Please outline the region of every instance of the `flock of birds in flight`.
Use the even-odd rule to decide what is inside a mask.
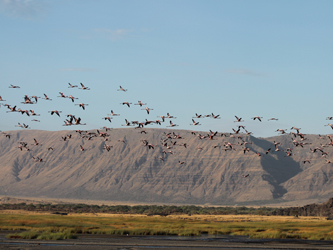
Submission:
[[[284,150],[281,149],[281,143],[274,141],[274,148],[269,148],[264,152],[256,152],[248,146],[249,142],[244,140],[244,136],[253,134],[247,130],[244,125],[238,125],[237,128],[232,128],[233,133],[221,133],[210,131],[203,135],[196,131],[191,131],[191,134],[201,140],[214,140],[218,137],[224,137],[235,138],[238,142],[225,141],[222,145],[218,144],[211,147],[215,148],[219,148],[225,151],[232,151],[236,150],[237,146],[242,146],[241,150],[246,154],[253,151],[259,158],[274,151],[276,152],[281,151],[285,153],[285,157],[291,157],[293,154],[293,149],[289,147]],[[162,155],[160,157],[160,161],[165,161],[167,156],[175,153],[171,149],[177,146],[188,147],[187,143],[178,143],[177,139],[184,139],[184,137],[174,132],[164,133],[164,138],[161,138]],[[142,134],[148,133],[143,128],[151,124],[155,124],[160,125],[168,119],[170,119],[167,127],[175,127],[179,126],[171,121],[176,118],[168,113],[157,117],[160,119],[140,121],[130,121],[126,119],[122,126],[131,127],[142,129],[138,132]],[[300,128],[292,127],[289,132],[292,136],[292,142],[294,146],[303,148],[306,145],[311,145],[304,134],[300,132]],[[112,128],[104,126],[105,132],[98,130],[95,132],[80,130],[75,130],[82,138],[90,140],[95,137],[102,137],[104,141],[108,141],[109,135],[107,132]],[[0,105],[7,107],[8,109],[7,113],[14,112],[18,112],[24,115],[35,117],[41,116],[31,109],[23,109],[7,104],[1,104],[5,101],[0,95]],[[329,135],[323,136],[319,135],[319,139],[329,139],[329,142],[320,146],[309,150],[313,153],[319,152],[322,157],[326,158],[328,154],[322,147],[333,146],[333,138]],[[67,114],[63,126],[82,125],[87,125],[81,122],[81,118],[71,114]],[[48,101],[53,101],[44,93],[44,97],[31,96],[25,95],[22,104],[36,104],[40,98]],[[207,118],[220,119],[220,115],[216,115],[213,113],[207,115],[195,114],[190,125],[197,126],[201,125],[197,119]],[[111,110],[111,113],[101,119],[111,123],[112,119],[121,115]],[[30,151],[28,142],[19,142],[18,149],[22,151],[25,150]],[[73,104],[78,98],[72,95],[66,96],[63,92],[59,92],[60,95],[57,97],[70,99]],[[133,105],[138,105],[149,115],[152,109],[147,107],[142,108],[146,103],[139,101]],[[147,139],[141,140],[143,146],[145,146],[149,149],[154,149],[156,145],[151,144]],[[69,84],[68,88],[76,88],[84,90],[91,90],[80,82],[80,86]],[[50,110],[49,113],[61,117],[62,110]],[[32,156],[32,159],[37,162],[46,162],[40,156]],[[90,104],[81,103],[74,103],[84,110]],[[17,127],[27,129],[31,127],[24,123],[18,123]],[[235,116],[235,123],[241,123],[245,121],[241,117]],[[255,116],[250,119],[262,122],[264,117]],[[61,138],[62,141],[67,141],[72,138],[72,135],[67,135]],[[110,151],[113,146],[104,144],[103,150]],[[279,129],[275,130],[280,134],[286,134],[287,129]],[[127,102],[122,102],[121,105],[126,105],[129,109],[133,103]],[[33,145],[42,145],[35,137]],[[128,92],[121,85],[117,91]],[[83,145],[79,145],[80,152],[86,150]],[[5,132],[1,133],[9,139],[11,135]],[[17,89],[20,86],[10,85],[9,88]],[[303,163],[310,163],[310,160],[304,158]],[[179,165],[184,165],[186,162],[178,160]],[[271,118],[267,121],[277,121],[277,118]],[[49,151],[54,149],[52,146],[46,149]],[[333,117],[327,117],[326,120],[333,120]],[[196,147],[197,150],[202,150],[204,147]],[[126,140],[118,140],[119,142],[126,143]],[[247,178],[250,174],[244,174],[243,177]],[[333,128],[333,124],[324,125]],[[332,163],[330,160],[326,159],[326,163]],[[37,119],[33,119],[34,122],[41,122]]]

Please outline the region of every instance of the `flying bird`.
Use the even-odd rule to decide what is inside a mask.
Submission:
[[[49,100],[53,100],[51,99],[45,94],[44,93],[44,98],[42,99]]]
[[[236,116],[235,115],[236,121],[233,122],[243,122],[242,118],[240,118]]]
[[[251,119],[256,120],[256,119],[260,121],[261,122],[263,120],[260,120],[264,117],[254,116],[256,117],[252,117]]]
[[[126,105],[129,107],[130,107],[130,104],[133,104],[128,102],[124,102],[119,104]]]
[[[77,85],[73,85],[70,83],[68,83],[69,85],[68,89],[69,88],[74,88],[79,86]]]
[[[108,115],[115,116],[119,116],[121,114],[117,114],[112,111],[114,110],[111,110],[111,114]]]
[[[141,107],[144,105],[146,105],[146,103],[142,103],[139,99],[138,103],[133,104],[135,105],[139,105]]]
[[[170,121],[170,125],[166,127],[173,127],[178,126],[180,125],[173,124],[171,120]]]
[[[198,125],[202,125],[198,123],[200,122],[195,122],[193,118],[192,121],[193,123],[189,125],[194,125],[194,126]]]
[[[147,112],[148,115],[150,111],[150,110],[154,110],[147,107],[146,107],[143,109],[141,110],[146,110]]]
[[[75,96],[70,95],[70,96],[67,97],[72,100],[73,103],[75,99],[79,99],[74,97]]]
[[[111,124],[111,120],[112,118],[107,116],[105,117],[104,117],[101,119],[108,120]]]
[[[74,104],[77,105],[83,109],[84,111],[85,109],[85,107],[89,105],[88,104],[80,103],[78,104]],[[77,98],[76,97],[76,99],[77,99]]]
[[[118,86],[121,88],[117,90],[120,91],[126,92],[127,90],[128,89],[124,89],[122,86]]]
[[[17,86],[10,84],[9,88],[19,88],[21,87]]]
[[[62,111],[54,110],[50,111],[47,112],[51,113],[51,115],[55,114],[59,116],[60,118],[60,113],[62,113]]]

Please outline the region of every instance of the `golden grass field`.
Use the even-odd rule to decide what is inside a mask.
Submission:
[[[26,230],[22,233],[8,236],[8,237],[29,238],[38,237],[38,235],[57,234],[62,233],[65,239],[76,234],[86,233],[93,234],[164,235],[187,235],[197,236],[203,234],[245,235],[254,238],[288,238],[322,240],[333,240],[333,222],[325,220],[323,217],[306,217],[278,216],[240,215],[169,215],[168,217],[125,214],[71,214],[64,216],[47,213],[11,210],[4,210],[0,212],[0,230]]]

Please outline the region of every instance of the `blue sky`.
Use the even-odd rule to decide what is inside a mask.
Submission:
[[[141,121],[154,120],[168,112],[177,118],[172,121],[182,129],[229,132],[236,128],[235,115],[244,118],[243,125],[257,137],[277,136],[277,129],[289,129],[293,126],[302,128],[301,133],[327,134],[332,132],[325,117],[333,116],[331,105],[333,73],[331,69],[333,54],[332,1],[243,1],[239,0],[221,1],[197,1],[193,0],[173,1],[149,0],[145,1],[79,0],[0,0],[0,26],[1,30],[0,47],[0,94],[7,104],[24,109],[32,109],[41,115],[38,122],[33,122],[31,117],[17,113],[6,113],[7,107],[0,107],[0,131],[21,129],[14,126],[19,122],[28,124],[32,129],[57,130],[68,129],[96,129],[105,126],[116,128],[125,123],[124,119]],[[34,105],[22,104],[24,95],[43,96],[43,92],[48,95],[53,101],[40,100]],[[66,114],[73,114],[82,119],[86,126],[63,126]],[[201,122],[202,126],[191,126],[191,120],[195,113],[206,115],[211,113],[220,114],[221,119],[206,118],[193,120]],[[136,104],[128,108],[119,103],[126,101],[136,103],[139,99],[153,109],[149,115]],[[67,99],[59,98],[59,92],[80,98],[74,102],[90,104],[84,111]],[[110,123],[101,119],[111,111],[121,114]],[[92,90],[68,89],[68,82],[77,85],[81,82]],[[56,109],[62,111],[61,118],[52,116],[47,112]],[[149,125],[148,127],[167,128],[168,122],[161,125]],[[263,122],[250,120],[255,116],[263,116]],[[120,85],[126,88],[127,92],[116,91]],[[19,85],[20,89],[8,88],[10,84]],[[266,121],[273,117],[279,121]]]

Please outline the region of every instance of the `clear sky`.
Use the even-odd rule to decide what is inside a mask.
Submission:
[[[332,68],[333,52],[333,1],[319,1],[213,0],[209,1],[185,0],[127,0],[121,1],[101,0],[0,0],[0,96],[7,101],[1,102],[23,109],[32,109],[42,116],[30,117],[16,113],[7,113],[8,109],[2,105],[0,109],[0,131],[20,129],[14,126],[19,122],[28,124],[32,129],[54,130],[71,129],[98,129],[106,126],[114,128],[121,127],[125,120],[134,121],[154,120],[168,112],[177,118],[171,120],[182,129],[207,131],[230,132],[240,124],[234,122],[236,115],[244,119],[243,125],[257,137],[277,136],[276,129],[289,129],[293,126],[302,128],[300,132],[307,134],[330,134],[333,130],[326,124],[333,122],[325,119],[333,114],[331,105],[333,74]],[[82,119],[86,126],[63,127],[66,114],[73,114]],[[39,100],[37,104],[22,104],[24,95],[42,97],[45,92],[53,101]],[[195,114],[220,114],[221,119],[206,118],[193,120],[201,122],[201,126],[190,125]],[[153,109],[149,115],[136,104],[129,108],[120,104],[125,101],[137,104],[138,100],[148,104],[143,106]],[[79,85],[81,81],[91,90],[68,89],[68,83]],[[102,119],[112,110],[121,115],[113,118],[111,123]],[[75,103],[59,97],[59,92],[79,98]],[[52,116],[47,112],[55,109],[62,110],[61,117]],[[85,111],[73,104],[82,103],[89,104]],[[160,125],[150,125],[146,127],[167,128],[168,121]],[[255,116],[264,117],[262,122],[250,120]],[[128,92],[116,91],[121,84]],[[19,85],[19,89],[9,88],[10,84]],[[267,121],[272,117],[280,119],[277,121]],[[41,122],[31,121],[34,117]]]

